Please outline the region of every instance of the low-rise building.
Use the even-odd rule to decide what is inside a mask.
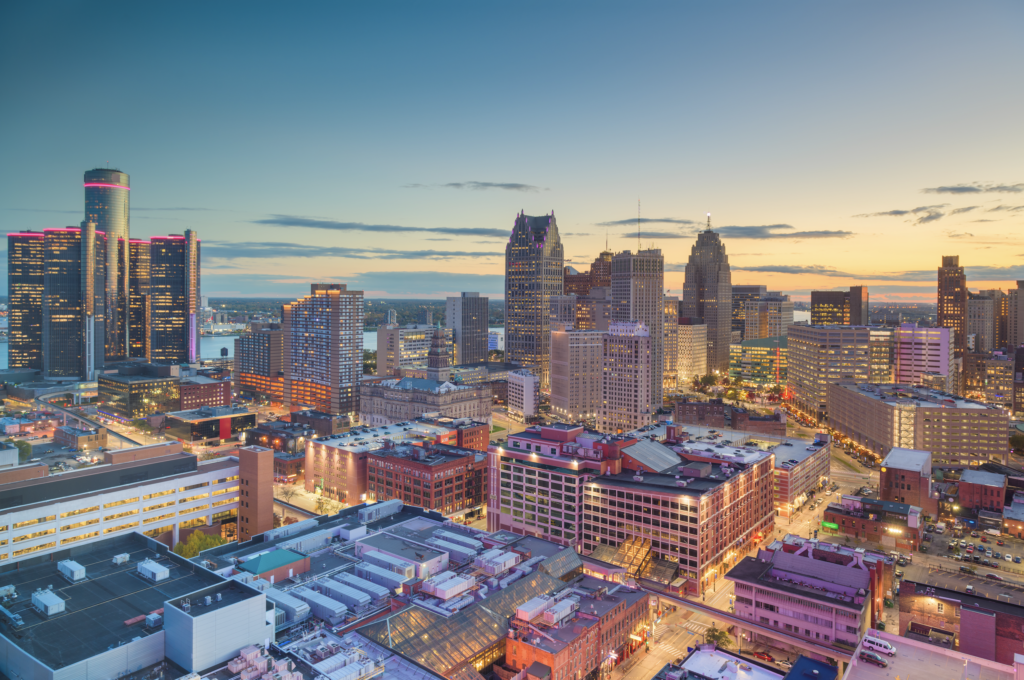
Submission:
[[[831,535],[846,535],[862,541],[869,541],[890,547],[914,552],[920,546],[923,529],[923,522],[921,508],[904,503],[851,496],[843,496],[840,502],[829,503],[824,512],[821,532]]]
[[[931,483],[933,459],[931,451],[899,448],[892,448],[882,462],[880,469],[879,485],[880,499],[912,505],[922,508],[927,515],[934,517],[937,513],[937,499],[932,490]]]
[[[304,468],[305,458],[305,451],[304,450],[296,452],[275,451],[274,456],[274,474],[276,478],[287,483],[293,483],[302,473]]]
[[[776,385],[785,385],[787,378],[787,336],[772,337],[746,340],[738,344],[732,344],[730,348],[730,361],[729,376],[732,380],[757,386]]]
[[[396,499],[430,510],[437,510],[450,517],[464,515],[468,512],[482,510],[486,503],[487,477],[487,456],[482,452],[441,444],[423,446],[402,443],[371,451],[367,456],[367,494],[369,502],[377,502]]]
[[[449,435],[446,439],[446,443],[465,449],[486,452],[489,446],[490,428],[487,423],[475,421],[467,418],[461,419],[455,419],[443,417],[438,414],[424,414],[424,416],[416,419],[417,422],[444,428],[450,432],[454,431],[456,440],[452,441]]]
[[[826,434],[818,434],[813,442],[785,441],[775,449],[775,467],[774,504],[780,518],[789,518],[817,493],[822,491],[830,481],[832,444],[831,437]]]
[[[256,414],[243,407],[220,406],[216,407],[204,406],[194,409],[168,413],[165,422],[167,436],[192,445],[218,445],[224,442],[240,439],[240,435],[256,425]]]
[[[1006,475],[979,470],[970,469],[963,472],[958,484],[958,499],[960,508],[974,510],[985,510],[1002,513],[1005,503],[1007,483]]]
[[[509,418],[520,422],[527,422],[537,415],[540,402],[540,376],[536,375],[531,370],[523,369],[510,372],[508,378],[508,412]]]
[[[230,379],[223,380],[201,375],[195,375],[182,378],[179,386],[180,392],[180,410],[189,410],[205,406],[215,407],[222,406],[230,406],[232,399],[232,383]]]
[[[107,428],[79,428],[71,426],[61,426],[54,429],[54,434],[53,438],[54,444],[69,447],[75,450],[82,451],[94,450],[106,447],[107,443]]]
[[[282,451],[290,453],[297,453],[305,451],[306,441],[316,438],[316,432],[311,426],[297,422],[275,421],[268,421],[249,428],[240,435],[239,439],[245,443],[263,446],[276,451]]]
[[[290,422],[303,424],[312,428],[318,437],[329,436],[347,431],[352,425],[350,416],[344,415],[336,415],[314,410],[299,410],[289,414]]]
[[[116,373],[100,373],[97,378],[98,402],[97,412],[102,416],[124,423],[158,413],[166,413],[181,410],[180,389],[180,371],[178,366],[159,365],[136,362],[127,362],[118,366]]]
[[[491,390],[483,385],[467,385],[431,379],[407,378],[385,380],[375,384],[363,384],[360,389],[360,423],[371,426],[388,425],[417,418],[426,413],[438,413],[451,418],[468,418],[482,422],[491,423]]]

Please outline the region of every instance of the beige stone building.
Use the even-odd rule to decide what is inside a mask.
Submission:
[[[679,352],[679,317],[678,313],[679,303],[679,298],[675,296],[665,296],[663,304],[664,308],[663,335],[663,388],[665,393],[676,392],[679,378],[678,372]]]
[[[893,447],[931,451],[935,467],[950,468],[973,467],[989,461],[1007,464],[1009,413],[1004,409],[930,390],[904,385],[843,382],[828,386],[829,426],[855,442],[881,455],[886,455]]]
[[[653,414],[656,409],[651,400],[652,388],[652,364],[655,360],[653,355],[651,334],[646,325],[639,322],[625,323],[613,322],[603,340],[602,365],[602,401],[597,420],[597,430],[607,433],[630,432],[651,423]]]
[[[565,422],[575,423],[596,418],[601,404],[602,364],[604,332],[594,330],[575,330],[557,329],[552,331],[551,348],[551,406],[553,414]]]
[[[707,353],[708,339],[707,326],[703,324],[680,323],[678,330],[678,357],[677,368],[678,384],[684,387],[690,383],[694,376],[702,376],[708,374]]]

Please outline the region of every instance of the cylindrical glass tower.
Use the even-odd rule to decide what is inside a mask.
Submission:
[[[85,200],[85,221],[96,223],[96,231],[106,234],[106,267],[105,304],[106,312],[105,335],[105,354],[108,361],[124,359],[129,356],[128,342],[129,270],[130,204],[130,179],[128,174],[110,168],[97,168],[84,173]]]

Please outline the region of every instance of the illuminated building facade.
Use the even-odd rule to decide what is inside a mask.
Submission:
[[[43,366],[42,330],[43,326],[42,304],[44,285],[44,234],[40,232],[8,233],[8,310],[8,364],[9,368],[24,368],[42,370]]]
[[[199,321],[198,316],[200,296],[200,245],[195,231],[186,230],[183,236],[179,235],[153,237],[150,258],[150,360],[156,362],[179,363],[195,363],[198,358],[199,339],[198,335]]]
[[[505,291],[506,310],[505,327],[506,361],[527,366],[536,366],[540,372],[542,388],[547,388],[550,382],[550,297],[563,294],[563,275],[564,252],[554,214],[534,217],[520,213],[516,218],[506,252]]]
[[[405,326],[385,325],[377,328],[377,375],[383,377],[397,377],[401,375],[401,369],[424,362],[427,358],[435,334],[441,334],[450,353],[452,348],[453,328],[439,328],[433,325],[423,324],[409,324]],[[482,362],[486,360],[486,351]]]
[[[551,343],[551,407],[554,414],[566,422],[575,423],[596,418],[601,402],[603,341],[604,333],[593,330],[565,330],[553,329]]]
[[[638,384],[648,392],[639,396],[639,400],[647,404],[647,408],[656,410],[662,407],[664,393],[663,372],[665,363],[664,354],[664,259],[660,249],[649,249],[636,252],[624,251],[613,256],[612,261],[611,287],[612,295],[611,321],[619,325],[641,323],[648,332],[650,359],[647,364],[650,374]],[[626,430],[636,429],[640,425],[634,425]]]
[[[128,174],[110,168],[98,168],[84,173],[85,202],[85,221],[95,223],[97,232],[105,235],[105,274],[104,295],[96,295],[105,299],[105,339],[106,359],[112,361],[124,359],[129,356],[128,326],[127,311],[129,303],[129,261],[128,244],[130,236],[130,179]]]
[[[603,339],[601,385],[601,403],[597,420],[597,429],[602,432],[613,433],[629,432],[650,424],[653,414],[651,396],[654,392],[651,384],[652,378],[657,372],[653,370],[652,334],[642,322],[624,323],[613,322]],[[659,391],[661,381],[658,375]]]
[[[311,284],[311,294],[283,306],[284,402],[287,406],[305,406],[336,415],[354,415],[359,412],[363,343],[363,291],[348,291],[346,284]]]
[[[454,344],[454,365],[462,365],[486,361],[488,352],[488,309],[489,299],[481,296],[476,292],[462,292],[459,296],[446,298],[446,327],[450,330]]]
[[[787,361],[788,347],[787,336],[745,340],[741,343],[732,345],[729,377],[733,380],[738,380],[744,383],[761,386],[778,384],[785,385],[788,377],[788,366]]]
[[[963,268],[959,263],[959,256],[942,256],[942,265],[938,270],[937,303],[937,326],[948,328],[953,332],[953,349],[955,358],[961,358],[966,350],[966,338],[968,293],[966,276]]]
[[[284,396],[283,348],[284,336],[280,324],[266,324],[252,323],[249,330],[234,340],[234,366],[233,379],[239,393],[251,398],[264,399],[271,402],[282,403]]]
[[[855,286],[846,291],[811,291],[811,325],[869,325],[870,321],[869,312],[869,292],[867,286]]]
[[[151,326],[150,305],[151,245],[150,241],[137,239],[129,239],[129,306],[128,310],[129,358],[150,358],[150,330]]]
[[[681,317],[702,319],[707,328],[708,346],[707,368],[709,372],[717,371],[723,374],[728,371],[732,329],[732,294],[731,271],[724,245],[718,234],[710,229],[710,217],[708,228],[699,234],[691,252],[685,271],[684,291],[680,312]]]
[[[758,300],[767,295],[767,287],[763,285],[732,285],[731,289],[732,303],[732,323],[731,328],[734,333],[739,332],[741,338],[744,338],[746,313],[746,302],[750,300]]]
[[[663,368],[663,392],[675,392],[678,388],[679,338],[679,298],[675,296],[664,296],[663,301],[663,338],[662,342],[664,367]]]

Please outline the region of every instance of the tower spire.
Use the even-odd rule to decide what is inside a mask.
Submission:
[[[707,214],[707,231],[711,231],[713,230],[711,224],[711,215],[709,211]]]
[[[641,249],[641,238],[640,217],[641,207],[640,200],[638,197],[638,213],[637,220],[638,254]]]

